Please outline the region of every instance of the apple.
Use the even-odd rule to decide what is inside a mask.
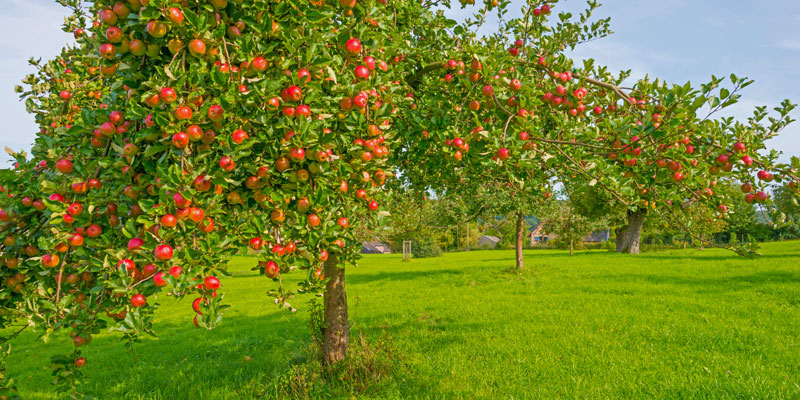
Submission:
[[[369,78],[369,74],[370,74],[369,70],[366,66],[362,65],[358,65],[354,70],[354,74],[357,80],[365,80]]]
[[[271,279],[275,279],[279,274],[280,272],[280,268],[276,262],[272,261],[268,261],[264,266],[263,264],[264,270],[265,276],[266,276]]]
[[[220,286],[220,282],[218,278],[211,276],[207,277],[206,277],[203,284],[203,288],[206,290],[217,290]]]
[[[100,45],[99,52],[100,56],[105,59],[111,59],[115,57],[117,53],[116,47],[113,44],[107,43]]]
[[[172,143],[174,147],[178,149],[182,149],[188,146],[190,140],[188,135],[184,132],[179,132],[175,134],[174,134],[172,138]]]
[[[232,136],[232,141],[237,144],[241,144],[243,141],[249,137],[247,133],[240,129],[233,132],[231,138]]]
[[[173,200],[177,208],[184,208],[188,207],[191,203],[191,200],[187,199],[180,193],[175,193],[173,196]]]
[[[376,61],[373,57],[369,56],[365,56],[362,60],[364,64],[368,69],[370,71],[374,71],[376,67]]]
[[[87,344],[87,339],[81,336],[77,335],[73,338],[73,345],[76,347],[80,347],[86,344]]]
[[[159,260],[164,261],[171,259],[173,256],[173,249],[170,245],[164,244],[156,247],[154,251],[155,258]]]
[[[270,214],[270,217],[273,223],[282,223],[285,219],[285,214],[283,210],[279,209],[273,209]]]
[[[130,302],[133,307],[138,308],[143,306],[146,305],[146,297],[140,294],[135,294],[137,295],[132,296]]]
[[[55,166],[58,171],[64,174],[71,173],[73,170],[73,165],[71,161],[67,159],[60,159],[60,160],[56,162]]]
[[[58,266],[60,261],[60,257],[56,254],[47,254],[43,256],[41,261],[43,266],[49,268],[54,268]]]
[[[205,216],[203,210],[199,208],[195,207],[190,207],[189,210],[189,216],[188,216],[191,221],[198,224],[202,222]]]
[[[505,160],[509,158],[509,150],[506,148],[501,148],[497,151],[496,156],[499,160]]]
[[[177,100],[177,95],[174,89],[173,89],[169,87],[165,87],[160,91],[159,96],[160,100],[166,103],[171,103]]]
[[[301,100],[303,95],[301,87],[296,86],[291,86],[282,91],[281,97],[286,101],[293,102],[297,102]]]
[[[127,247],[129,251],[134,251],[140,249],[141,246],[145,244],[143,239],[136,237],[138,238],[133,238],[128,241]]]
[[[192,109],[187,106],[179,106],[175,111],[175,115],[178,120],[187,120],[192,118],[193,113]]]
[[[79,216],[83,213],[84,208],[83,207],[80,203],[73,203],[67,208],[67,212],[70,216],[74,217],[78,217]]]
[[[201,311],[201,304],[206,303],[207,305],[208,301],[201,297],[199,297],[194,300],[192,304],[192,308],[197,314],[202,315],[204,314]]]
[[[212,105],[208,110],[207,115],[209,119],[216,122],[221,121],[224,117],[224,112],[223,108],[219,105]]]
[[[350,38],[346,43],[345,47],[346,51],[354,55],[356,55],[360,53],[362,49],[362,46],[359,40],[354,38]]]
[[[197,57],[204,55],[206,52],[206,44],[200,39],[193,39],[189,44],[189,50],[191,54]]]
[[[170,268],[169,273],[171,275],[176,278],[177,278],[182,274],[183,270],[183,268],[179,266],[174,266]]]
[[[175,24],[178,25],[182,25],[184,21],[184,16],[180,8],[175,7],[171,7],[168,11],[167,15],[170,21]]]
[[[227,156],[224,156],[220,158],[219,165],[224,171],[232,171],[235,167],[235,163],[231,158]]]
[[[158,271],[158,267],[152,264],[146,264],[142,271],[142,275],[144,278],[148,278],[154,275]]]
[[[67,240],[70,246],[75,247],[79,247],[83,245],[84,243],[84,238],[81,234],[77,233],[73,233]]]
[[[295,108],[296,116],[298,117],[302,117],[306,118],[310,117],[311,113],[310,107],[307,105],[298,105],[296,109]]]

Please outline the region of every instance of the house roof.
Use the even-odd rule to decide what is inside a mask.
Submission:
[[[545,231],[542,223],[541,222],[535,226],[534,229],[529,232],[528,236],[536,235],[541,236],[555,236],[551,234],[550,234]]]
[[[368,254],[387,254],[391,253],[391,249],[388,245],[378,241],[373,241],[369,242],[363,242],[362,245],[361,253]]]
[[[487,235],[482,235],[479,239],[479,240],[482,239],[488,240],[494,242],[499,242],[501,239],[495,236]]]

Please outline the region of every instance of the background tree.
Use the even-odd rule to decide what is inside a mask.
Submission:
[[[608,221],[602,217],[590,217],[578,212],[573,202],[566,191],[562,191],[562,198],[547,203],[547,205],[541,209],[541,217],[544,230],[548,233],[557,235],[556,241],[569,249],[571,256],[576,246],[582,247],[584,238],[597,230],[607,229],[608,225]]]

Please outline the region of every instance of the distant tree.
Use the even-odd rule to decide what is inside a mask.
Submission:
[[[558,241],[567,245],[572,256],[576,243],[582,243],[583,238],[592,233],[593,231],[606,228],[609,225],[607,219],[600,217],[591,217],[578,212],[581,208],[576,206],[571,197],[567,197],[566,199],[549,202],[543,207],[541,216],[543,226],[546,232],[556,234]]]
[[[796,194],[796,190],[787,186],[780,186],[773,192],[774,196],[774,205],[778,214],[779,223],[776,231],[779,239],[789,239],[800,238],[800,204]]]

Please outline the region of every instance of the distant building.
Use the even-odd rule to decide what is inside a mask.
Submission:
[[[479,236],[477,243],[478,247],[495,248],[499,242],[500,238],[494,236],[488,235],[484,235],[480,237]]]
[[[528,235],[529,242],[530,246],[535,246],[541,244],[545,244],[554,239],[556,235],[545,232],[544,228],[542,223],[539,223]]]
[[[371,241],[369,242],[363,242],[361,252],[363,254],[390,254],[391,250],[390,246],[386,244],[379,241]]]

